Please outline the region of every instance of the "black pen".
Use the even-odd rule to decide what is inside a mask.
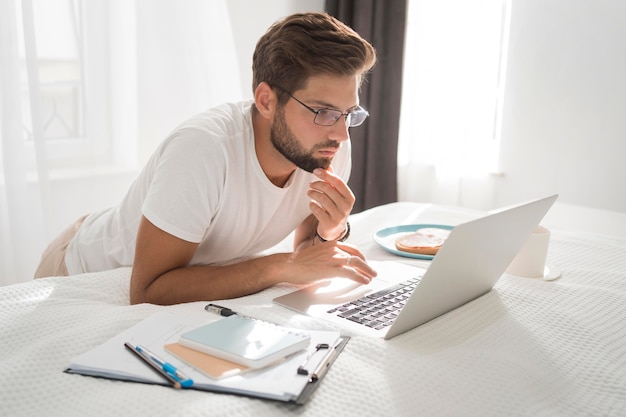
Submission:
[[[226,317],[237,314],[237,313],[230,309],[226,307],[221,306],[214,304],[209,304],[205,306],[205,310],[209,312],[212,312],[220,315]]]

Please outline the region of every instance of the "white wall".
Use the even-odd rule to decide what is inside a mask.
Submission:
[[[241,80],[244,93],[249,93],[252,98],[252,55],[257,41],[272,24],[281,18],[293,13],[311,11],[323,11],[325,0],[228,0],[227,4],[230,12],[235,41],[238,46],[237,51],[241,69]]]
[[[554,192],[560,193],[560,203],[598,208],[626,213],[626,2],[618,0],[513,0],[503,113],[501,167],[504,176],[497,179],[497,207]]]

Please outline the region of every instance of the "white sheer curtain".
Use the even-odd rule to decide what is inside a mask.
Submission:
[[[226,0],[133,0],[0,0],[0,286],[30,279],[45,245],[80,213],[101,208],[101,204],[114,204],[123,192],[107,175],[121,169],[132,177],[157,145],[172,128],[193,114],[225,101],[238,100],[251,96],[247,86],[242,86]],[[45,56],[47,45],[59,45],[68,39],[72,45],[58,56]],[[51,39],[45,30],[58,19],[65,19],[54,33],[67,35],[66,39]],[[66,81],[50,82],[46,79],[52,72]],[[69,87],[66,78],[78,80]],[[114,191],[107,195],[107,186]]]
[[[409,4],[403,86],[403,99],[399,142],[398,175],[399,200],[404,200],[456,205],[482,209],[490,209],[494,199],[494,180],[498,169],[499,119],[507,41],[509,4],[508,0],[449,1],[427,0],[411,0]]]

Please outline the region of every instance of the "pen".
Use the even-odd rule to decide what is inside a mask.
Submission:
[[[209,304],[205,306],[205,310],[209,312],[212,312],[220,315],[226,317],[237,314],[237,313],[230,309],[226,307],[224,307],[214,304]]]
[[[169,380],[175,388],[187,388],[193,386],[193,380],[188,377],[173,365],[163,360],[144,347],[139,345],[133,346],[130,342],[125,342],[125,346],[130,350],[160,373],[163,376]]]
[[[320,363],[313,372],[310,379],[312,381],[316,381],[322,378],[325,373],[333,362],[335,357],[339,353],[337,348],[339,344],[333,346],[325,356]]]

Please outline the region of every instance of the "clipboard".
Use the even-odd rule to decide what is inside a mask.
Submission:
[[[170,362],[192,378],[195,383],[189,389],[238,395],[273,400],[301,405],[305,403],[323,379],[327,372],[344,348],[349,338],[341,335],[336,331],[311,330],[306,332],[310,334],[312,343],[308,349],[297,353],[274,365],[224,378],[216,379],[209,377],[166,351],[164,345],[177,341],[180,333],[212,321],[210,316],[206,312],[178,314],[164,311],[152,315],[94,348],[72,359],[66,369],[65,373],[151,384],[171,386],[169,382],[140,360],[124,346],[125,341],[143,345],[160,357]],[[298,374],[298,369],[311,352],[311,347],[319,343],[329,343],[335,346],[335,352],[312,365],[324,370],[317,378],[307,375]]]

